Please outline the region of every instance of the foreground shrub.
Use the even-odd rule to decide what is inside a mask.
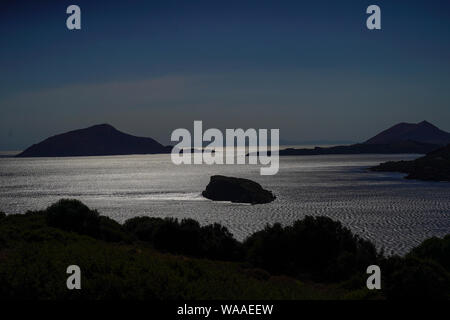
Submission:
[[[232,235],[227,228],[218,224],[214,224],[201,227],[197,221],[190,219],[184,219],[179,222],[175,219],[171,218],[164,218],[138,217],[127,220],[124,225],[125,230],[133,234],[137,239],[151,243],[157,250],[180,254],[184,254],[199,257],[203,257],[211,259],[236,261],[243,257],[240,243],[234,239]]]
[[[374,246],[371,242],[361,239],[339,223],[325,217],[307,217],[302,220],[296,221],[293,226],[283,227],[279,224],[268,226],[263,230],[255,233],[245,240],[244,245],[248,262],[255,266],[263,268],[273,273],[290,275],[302,278],[311,276],[315,279],[326,281],[337,281],[345,279],[356,273],[365,273],[367,266],[377,263],[379,256]]]
[[[413,257],[417,257],[421,259],[430,259],[435,261],[440,264],[450,273],[450,235],[447,235],[442,239],[434,237],[426,240],[416,248],[412,249],[408,256]]]
[[[57,202],[46,209],[46,220],[48,225],[54,227],[59,228],[63,230],[76,232],[76,233],[94,236],[98,234],[100,226],[99,221],[99,213],[95,210],[91,210],[81,202],[77,200],[62,199]]]
[[[450,298],[450,277],[443,267],[434,261],[415,258],[410,257],[406,258],[393,257],[388,259],[382,266],[384,282],[383,283],[384,291],[388,299],[446,299]]]
[[[103,216],[99,216],[98,211],[90,209],[80,201],[71,199],[61,199],[56,203],[47,208],[44,212],[46,219],[47,225],[67,231],[70,231],[91,236],[98,239],[102,239],[108,241],[118,241],[127,240],[131,238],[124,233],[120,224],[110,218]]]

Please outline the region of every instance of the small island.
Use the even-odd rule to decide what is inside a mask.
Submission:
[[[216,201],[229,201],[237,203],[262,204],[274,201],[276,198],[271,191],[266,190],[259,184],[253,181],[247,179],[214,175],[211,178],[209,183],[206,188],[202,193],[203,197]]]
[[[410,179],[414,179],[430,181],[450,181],[450,144],[446,146],[427,154],[427,155],[411,161],[392,161],[386,162],[369,169],[373,171],[386,172],[399,172],[408,174],[405,178]]]

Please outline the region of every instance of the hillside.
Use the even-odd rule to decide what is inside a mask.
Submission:
[[[128,154],[147,154],[170,153],[172,146],[164,146],[152,138],[138,137],[124,133],[107,124],[103,124],[93,126],[88,128],[76,130],[50,137],[39,143],[31,146],[21,153],[16,157],[56,157],[79,156],[127,155]]]
[[[414,179],[434,181],[450,181],[450,144],[446,146],[429,153],[425,156],[411,161],[391,161],[383,163],[370,169],[373,171],[390,172],[398,172],[407,173],[406,179]]]
[[[403,257],[385,257],[377,251],[372,243],[357,236],[338,222],[326,217],[305,217],[286,227],[275,224],[251,235],[243,242],[236,241],[226,228],[218,224],[201,226],[197,221],[190,219],[179,221],[169,218],[135,217],[121,224],[89,208],[77,200],[61,200],[44,210],[14,215],[6,215],[0,212],[0,300],[188,300],[208,300],[347,299],[450,299],[450,265],[449,261],[450,235],[442,239],[434,238],[427,240]],[[370,290],[366,289],[367,265],[378,264],[383,271],[383,290]],[[67,267],[74,264],[81,268],[81,290],[66,290]]]
[[[145,217],[130,219],[123,226],[74,200],[63,200],[42,211],[30,212],[18,215],[5,215],[0,212],[0,300],[112,300],[192,300],[196,299],[211,300],[230,299],[234,300],[323,299],[365,298],[377,295],[365,289],[351,290],[334,283],[323,284],[299,281],[293,277],[270,273],[233,256],[232,246],[242,247],[223,226],[213,225],[201,227],[193,220],[184,220],[180,223],[174,220]],[[78,265],[82,271],[82,290],[66,290],[66,267],[73,264]],[[210,241],[198,242],[197,236],[206,237]]]

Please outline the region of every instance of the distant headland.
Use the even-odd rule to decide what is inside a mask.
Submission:
[[[425,156],[411,161],[390,161],[371,168],[372,171],[391,172],[400,172],[408,174],[405,178],[432,181],[450,181],[450,144],[446,146],[429,153]]]
[[[316,147],[313,149],[300,149],[290,148],[284,149],[279,152],[280,156],[297,155],[314,155],[337,154],[426,154],[443,146],[450,143],[450,133],[443,131],[427,121],[423,121],[417,124],[409,123],[399,123],[385,130],[364,142],[350,145],[345,145],[329,147]]]
[[[153,154],[170,153],[173,146],[164,146],[152,138],[138,137],[124,133],[107,124],[101,124],[82,129],[76,130],[56,135],[46,139],[40,143],[32,145],[24,151],[18,154],[16,157],[58,157],[81,156],[96,156],[117,155],[140,154]]]

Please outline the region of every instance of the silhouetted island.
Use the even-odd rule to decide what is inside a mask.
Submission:
[[[449,145],[429,153],[425,156],[411,161],[391,161],[383,163],[375,167],[369,168],[373,171],[396,172],[407,173],[406,179],[414,179],[434,181],[450,181],[450,143]]]
[[[229,201],[239,203],[244,203],[259,204],[268,203],[276,199],[272,192],[263,189],[261,185],[251,180],[240,178],[229,177],[218,175],[211,176],[211,178],[209,183],[206,188],[201,194],[206,198],[217,201]]]
[[[100,124],[88,128],[76,130],[53,136],[37,144],[31,146],[21,153],[16,157],[57,157],[80,156],[94,156],[117,155],[140,154],[151,154],[170,153],[173,146],[164,146],[152,138],[138,137],[124,133],[119,131],[109,124]]]
[[[450,133],[443,131],[425,120],[417,124],[405,123],[400,123],[382,132],[362,143],[330,147],[317,147],[313,149],[300,149],[290,148],[279,151],[280,156],[297,155],[314,155],[337,154],[426,154],[443,146],[450,143]]]

